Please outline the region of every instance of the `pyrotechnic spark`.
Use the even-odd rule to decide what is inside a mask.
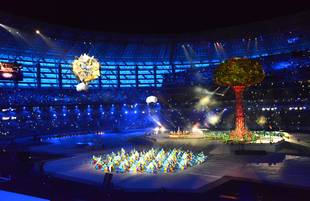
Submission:
[[[260,116],[256,121],[257,124],[261,125],[261,126],[266,124],[267,122],[266,118],[264,116]]]
[[[197,123],[193,126],[192,131],[193,133],[197,132],[202,133],[202,131],[198,128],[200,124],[198,123]]]
[[[208,114],[207,117],[207,122],[208,122],[213,125],[214,125],[220,122],[220,120],[223,114],[226,110],[225,108],[224,110],[223,110],[219,113],[217,114],[213,113],[213,112]]]

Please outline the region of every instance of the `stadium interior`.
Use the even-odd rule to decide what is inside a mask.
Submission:
[[[22,79],[1,79],[0,84],[0,136],[1,160],[11,165],[1,165],[0,170],[1,176],[12,174],[12,180],[0,184],[0,189],[50,200],[135,200],[144,200],[152,196],[151,200],[166,200],[175,198],[181,200],[229,200],[238,199],[249,200],[243,192],[251,188],[256,200],[291,200],[289,196],[296,196],[297,200],[308,200],[310,185],[308,181],[287,184],[282,181],[264,180],[259,178],[248,180],[239,175],[228,178],[226,174],[218,180],[210,182],[205,188],[199,186],[200,192],[181,192],[184,187],[172,190],[164,183],[153,191],[126,191],[126,187],[122,188],[115,183],[114,192],[101,190],[102,184],[98,185],[57,176],[50,172],[34,176],[28,172],[36,164],[80,154],[93,156],[93,150],[74,152],[64,144],[74,142],[69,140],[61,142],[62,148],[47,151],[35,147],[57,142],[50,142],[51,138],[78,135],[83,137],[79,140],[95,139],[94,135],[105,133],[104,152],[120,150],[119,146],[109,141],[109,132],[113,138],[134,138],[133,132],[140,132],[139,136],[152,132],[155,127],[163,127],[168,131],[186,130],[191,132],[193,127],[216,132],[233,130],[235,125],[235,94],[231,88],[215,84],[212,80],[212,75],[216,66],[227,59],[235,57],[245,57],[259,62],[263,66],[266,76],[263,82],[246,87],[243,96],[243,104],[247,129],[255,131],[260,130],[286,132],[295,143],[302,141],[305,145],[296,152],[287,152],[291,155],[303,158],[309,167],[310,93],[310,11],[293,15],[244,25],[192,33],[159,35],[119,34],[82,30],[54,25],[0,12],[0,62],[16,64],[22,66]],[[75,89],[77,82],[72,72],[71,62],[84,53],[97,58],[101,65],[99,78],[89,83],[89,90],[80,92]],[[264,163],[262,157],[277,158],[271,164],[279,163],[284,160],[290,161],[283,151],[265,155],[257,159],[258,163]],[[149,140],[143,138],[147,143],[134,139],[120,145],[150,149],[156,144],[148,144]],[[30,157],[21,156],[17,163],[12,157],[25,152],[30,153]],[[145,103],[148,96],[156,96],[159,100],[154,103]],[[203,152],[211,158],[206,163],[212,163],[212,150],[208,144],[208,152]],[[309,178],[309,174],[305,170],[299,178]],[[300,161],[296,166],[292,165],[290,171],[303,165]],[[189,147],[188,142],[184,143],[178,141],[177,145]],[[229,161],[230,154],[223,154],[223,160]],[[220,155],[215,154],[213,161],[219,160]],[[266,193],[270,187],[274,189],[273,193]],[[241,158],[254,165],[255,160],[249,162],[247,158]],[[162,138],[154,137],[159,144]],[[233,159],[239,160],[236,155],[232,154]],[[28,183],[31,187],[22,187]],[[46,185],[51,179],[53,183]]]

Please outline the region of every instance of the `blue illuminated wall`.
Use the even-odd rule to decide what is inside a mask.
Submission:
[[[101,64],[101,77],[90,84],[90,89],[95,88],[147,87],[161,87],[165,76],[169,74],[174,75],[178,72],[194,67],[207,69],[218,64],[222,61],[234,57],[261,58],[272,55],[278,55],[299,50],[305,50],[310,48],[309,33],[309,20],[305,22],[306,18],[298,19],[301,23],[290,24],[290,21],[276,24],[272,21],[263,23],[212,31],[174,35],[136,35],[103,33],[65,28],[33,21],[0,12],[0,23],[4,23],[0,27],[0,61],[9,62],[17,62],[23,65],[24,81],[0,81],[0,88],[58,88],[63,89],[74,88],[77,83],[75,78],[71,72],[71,63],[77,56],[86,53],[98,59]],[[281,68],[281,65],[272,64],[277,68]],[[40,28],[40,35],[34,32]]]

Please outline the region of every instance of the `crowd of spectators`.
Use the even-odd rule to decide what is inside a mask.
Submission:
[[[91,89],[87,91],[83,91],[79,92],[74,89],[44,89],[46,88],[38,89],[27,88],[19,89],[0,89],[0,106],[30,106],[53,105],[72,105],[95,104],[115,103],[138,102],[145,102],[146,98],[151,95],[156,95],[159,91],[155,89],[139,88],[131,87],[133,88],[106,89]]]
[[[0,107],[7,110],[0,111],[1,138],[7,138],[13,136],[66,132],[100,129],[129,128],[142,128],[150,126],[157,126],[156,120],[160,120],[162,125],[168,128],[177,129],[177,127],[189,128],[198,123],[202,128],[221,129],[234,129],[235,106],[233,90],[226,87],[220,87],[213,84],[207,76],[207,70],[202,69],[198,71],[191,69],[185,72],[178,72],[174,78],[177,84],[166,88],[164,83],[162,89],[150,88],[142,88],[94,89],[81,92],[71,89],[0,89]],[[309,109],[310,101],[308,97],[310,92],[309,70],[309,50],[296,54],[283,54],[258,59],[264,65],[275,65],[266,70],[266,77],[261,83],[250,86],[244,92],[244,97],[245,120],[248,127],[258,129],[267,129],[271,128],[301,130],[309,129],[307,120],[310,116]],[[151,107],[145,103],[146,98],[151,95],[158,96],[160,104],[156,104]],[[221,114],[219,121],[213,124],[209,122],[208,118]],[[282,65],[279,61],[285,61],[284,69]],[[167,82],[173,78],[166,76]],[[13,112],[9,107],[17,109]]]

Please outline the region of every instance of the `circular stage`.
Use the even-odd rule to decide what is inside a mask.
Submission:
[[[166,150],[178,147],[198,152],[203,151],[206,156],[208,156],[208,161],[184,170],[173,173],[163,173],[159,174],[147,173],[128,173],[124,174],[112,172],[113,175],[112,182],[116,187],[121,188],[125,191],[158,191],[159,188],[164,187],[169,191],[184,192],[203,192],[209,189],[226,182],[228,177],[235,177],[288,184],[301,186],[310,187],[310,183],[304,182],[309,179],[308,168],[310,168],[310,157],[305,156],[301,157],[296,155],[299,152],[309,152],[310,148],[307,143],[295,141],[291,138],[284,141],[273,143],[262,143],[258,142],[253,144],[232,143],[226,144],[220,140],[206,139],[196,136],[192,138],[170,138],[167,133],[145,136],[145,130],[132,130],[122,134],[108,133],[101,135],[91,134],[82,136],[78,136],[49,139],[42,139],[49,144],[29,148],[34,152],[48,152],[67,156],[61,159],[45,162],[44,167],[44,171],[51,174],[52,176],[88,184],[102,186],[103,181],[105,174],[99,170],[96,170],[90,162],[93,155],[101,155],[119,151],[122,147],[126,150],[130,150],[134,148],[138,150],[158,148]],[[75,143],[82,142],[84,138],[102,142],[104,145],[104,149],[78,149]],[[291,174],[292,170],[296,173]]]

